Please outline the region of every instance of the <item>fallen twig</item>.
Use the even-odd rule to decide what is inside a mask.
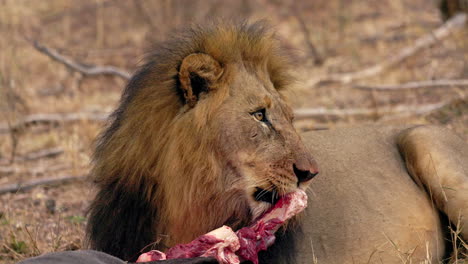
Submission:
[[[149,10],[143,1],[134,1],[133,3],[135,6],[137,10],[144,20],[147,21],[149,26],[150,26],[151,30],[156,30],[160,28],[158,24],[155,20],[155,16],[153,14],[150,9]]]
[[[36,41],[32,41],[33,45],[37,50],[53,59],[54,60],[59,62],[63,64],[72,70],[77,71],[85,75],[95,76],[96,75],[111,75],[120,77],[126,80],[130,79],[131,75],[126,71],[113,66],[106,66],[86,65],[75,61],[60,54],[55,50],[47,47],[43,45]]]
[[[98,1],[92,2],[89,4],[78,5],[74,5],[70,7],[59,13],[55,13],[42,19],[41,20],[41,24],[44,25],[51,23],[57,22],[64,18],[65,17],[71,17],[84,14],[88,12],[92,12],[92,11],[97,9],[98,8],[102,8],[110,6],[110,4],[114,4],[117,2],[113,0],[108,0],[106,1]]]
[[[410,89],[427,88],[444,87],[461,86],[468,87],[468,79],[461,79],[459,80],[436,80],[424,81],[410,82],[402,84],[390,85],[353,85],[353,88],[359,89],[370,90],[382,91],[397,90]]]
[[[86,179],[86,176],[61,176],[63,177],[51,178],[44,178],[33,180],[23,183],[19,183],[9,184],[2,186],[0,186],[0,195],[7,193],[25,191],[29,190],[35,187],[46,185],[56,185],[70,182],[75,181],[82,180]]]
[[[70,165],[66,164],[56,164],[58,165],[47,166],[47,167],[43,166],[30,168],[26,168],[19,166],[0,166],[0,176],[16,174],[29,175],[43,175],[54,172],[66,170],[72,168]]]
[[[52,148],[39,150],[34,152],[31,152],[21,157],[19,157],[15,160],[26,161],[30,161],[39,159],[44,158],[51,158],[56,157],[64,153],[63,149],[59,147],[55,147],[57,148]]]
[[[385,121],[397,120],[408,117],[415,114],[421,114],[428,115],[437,111],[443,111],[444,108],[453,106],[456,107],[461,103],[462,105],[465,100],[466,100],[466,96],[464,96],[464,97],[452,99],[452,100],[445,101],[445,103],[440,103],[440,104],[437,108],[437,103],[436,105],[435,103],[433,107],[428,107],[425,109],[420,109],[422,110],[418,113],[402,111],[398,113],[396,113],[392,115],[381,116],[378,121],[384,122]]]
[[[318,117],[329,116],[336,116],[341,117],[352,116],[369,115],[373,115],[377,114],[382,116],[383,115],[414,114],[423,114],[431,112],[444,107],[452,103],[454,100],[449,101],[424,105],[414,106],[402,105],[394,107],[380,108],[376,109],[364,108],[340,109],[315,108],[309,108],[299,109],[295,110],[295,116],[296,120]],[[461,100],[458,97],[457,100]]]
[[[18,170],[14,167],[0,167],[0,176],[9,175],[14,173]]]
[[[58,147],[54,148],[44,149],[28,153],[26,155],[22,156],[15,157],[15,161],[31,161],[40,159],[45,158],[53,158],[58,156],[64,153],[64,149]],[[0,158],[0,164],[6,162],[6,160]]]
[[[18,253],[17,250],[11,248],[7,243],[3,243],[2,245],[4,249],[8,252],[12,253],[15,257],[13,257],[20,260],[25,258],[25,256],[21,254]],[[12,256],[7,255],[9,259]]]
[[[375,109],[367,108],[336,109],[326,108],[324,107],[296,109],[294,110],[296,119],[303,119],[327,116],[352,116],[377,114],[382,115],[405,113],[420,114],[433,111],[451,103],[452,101],[438,103],[419,106],[401,106]],[[34,125],[43,124],[57,124],[65,122],[73,122],[81,120],[94,121],[106,121],[110,113],[70,113],[68,114],[37,114],[28,116],[14,125],[13,129],[17,129]],[[7,133],[11,131],[6,124],[0,124],[0,133]]]
[[[324,60],[320,55],[311,40],[311,35],[309,29],[308,29],[303,17],[300,12],[300,10],[298,10],[297,3],[293,2],[292,11],[294,15],[294,16],[298,22],[307,46],[312,57],[315,65],[319,65],[323,64]]]
[[[7,124],[0,124],[0,133],[7,133],[13,130],[17,130],[21,128],[39,124],[58,124],[64,122],[73,122],[82,120],[97,121],[104,121],[108,118],[108,113],[70,113],[66,114],[37,114],[26,116],[22,120],[15,123],[10,126]]]
[[[467,21],[467,15],[463,13],[460,13],[447,21],[438,28],[416,40],[412,46],[405,47],[396,53],[392,53],[388,58],[381,62],[372,66],[356,72],[336,74],[332,74],[327,76],[316,79],[313,79],[307,82],[308,87],[321,83],[335,82],[344,83],[349,83],[355,80],[364,78],[376,75],[391,67],[396,65],[425,48],[450,35],[450,33],[454,30],[463,28]]]
[[[467,15],[462,12],[447,21],[441,26],[429,33],[417,39],[413,45],[406,47],[401,50],[396,55],[392,55],[382,62],[372,66],[356,72],[336,74],[332,74],[327,76],[316,79],[312,79],[305,84],[308,86],[313,86],[319,83],[335,82],[344,83],[348,83],[358,79],[362,79],[368,77],[376,75],[393,66],[403,61],[423,49],[432,45],[438,41],[450,35],[453,30],[463,28],[467,21]],[[130,79],[131,75],[125,71],[113,66],[103,66],[87,65],[81,64],[63,56],[55,50],[48,48],[36,41],[33,41],[33,44],[36,49],[73,70],[80,72],[86,75],[113,75],[118,76],[126,80]],[[309,47],[316,60],[320,60],[314,46]],[[307,28],[301,27],[307,38]],[[296,15],[300,25],[301,23],[301,17]],[[310,45],[310,39],[307,40]]]

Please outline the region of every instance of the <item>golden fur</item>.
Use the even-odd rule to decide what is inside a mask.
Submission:
[[[140,252],[154,248],[162,250],[177,243],[183,243],[224,224],[235,229],[246,225],[268,208],[276,197],[299,188],[305,189],[317,169],[311,152],[321,164],[321,175],[312,185],[312,190],[308,192],[310,200],[302,221],[277,234],[277,241],[268,251],[260,252],[260,263],[312,263],[316,257],[319,263],[400,263],[404,260],[438,262],[447,253],[438,209],[446,214],[453,225],[462,227],[460,233],[466,240],[468,220],[468,146],[456,136],[443,129],[431,127],[418,127],[407,130],[403,127],[363,127],[311,132],[304,135],[307,148],[292,126],[293,113],[279,92],[290,86],[289,64],[273,35],[260,23],[249,25],[229,25],[221,24],[200,28],[196,27],[157,47],[126,87],[120,105],[113,115],[109,127],[100,137],[94,157],[92,174],[98,186],[98,192],[90,208],[88,232],[91,247],[128,260],[134,260]],[[433,195],[434,205],[429,198],[428,191]]]
[[[292,80],[288,70],[288,62],[273,34],[261,22],[250,25],[214,25],[206,27],[195,27],[154,49],[144,65],[128,84],[119,107],[113,115],[112,123],[99,139],[93,162],[92,174],[99,188],[99,192],[90,208],[90,222],[88,226],[91,247],[102,250],[126,259],[131,259],[144,246],[155,241],[154,248],[159,248],[187,241],[224,224],[228,224],[235,228],[246,224],[269,206],[259,204],[250,197],[256,187],[277,191],[281,194],[298,186],[297,179],[293,171],[293,164],[308,170],[315,166],[291,124],[292,112],[277,92],[288,86]],[[264,106],[272,120],[266,125],[252,119],[249,111],[254,111],[257,106]],[[276,182],[272,183],[264,177],[276,171],[284,167]],[[237,118],[232,112],[232,108],[244,108]],[[273,144],[265,146],[263,139],[270,138]],[[242,134],[243,129],[248,133],[256,133],[251,137]],[[242,148],[242,144],[256,147],[252,149]]]

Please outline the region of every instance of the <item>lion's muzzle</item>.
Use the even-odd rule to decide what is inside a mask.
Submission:
[[[296,164],[293,164],[293,167],[294,173],[296,176],[298,180],[298,185],[301,183],[307,182],[313,178],[318,174],[318,170],[315,168],[310,169],[306,170],[299,169]]]

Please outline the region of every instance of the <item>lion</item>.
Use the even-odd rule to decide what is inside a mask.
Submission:
[[[283,195],[299,188],[308,191],[309,205],[304,213],[284,226],[277,235],[277,240],[271,248],[259,253],[260,263],[392,263],[428,261],[435,263],[447,257],[451,248],[446,241],[449,223],[458,227],[464,239],[468,239],[468,146],[463,140],[444,128],[427,126],[376,127],[372,126],[308,132],[299,136],[293,125],[294,114],[284,93],[294,84],[291,57],[265,22],[234,24],[220,23],[192,28],[157,46],[126,86],[120,104],[113,114],[108,126],[100,136],[94,153],[91,173],[98,189],[96,196],[90,206],[87,230],[90,247],[130,261],[150,249],[164,250],[179,243],[187,243],[202,234],[226,224],[235,230],[247,225],[269,208]]]

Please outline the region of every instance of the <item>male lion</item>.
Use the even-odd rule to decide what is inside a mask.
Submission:
[[[468,145],[449,131],[436,127],[364,127],[306,133],[300,137],[292,126],[293,113],[281,93],[291,85],[290,65],[278,42],[262,23],[248,25],[216,25],[191,29],[156,48],[126,87],[120,105],[113,115],[111,124],[101,136],[95,153],[92,173],[99,189],[90,209],[88,232],[91,247],[128,260],[134,259],[142,252],[152,248],[163,250],[178,243],[185,243],[224,224],[236,229],[246,225],[272,205],[280,196],[299,188],[305,189],[318,171],[313,155],[320,166],[320,176],[309,185],[309,206],[303,216],[287,225],[277,236],[277,242],[268,250],[260,254],[261,263],[349,263],[401,263],[407,259],[417,262],[426,260],[434,263],[446,256],[449,248],[445,245],[446,225],[438,210],[447,216],[451,223],[462,228],[461,236],[468,238]]]

